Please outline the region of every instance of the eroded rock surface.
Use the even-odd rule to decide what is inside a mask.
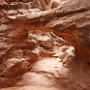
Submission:
[[[1,0],[0,3],[0,57],[0,86],[1,90],[23,90],[21,89],[30,90],[37,90],[38,87],[41,90],[89,90],[90,88],[90,71],[89,73],[90,65],[90,32],[89,28],[90,24],[90,0],[36,0],[23,0],[17,1],[19,0],[11,1],[5,0],[4,2]],[[11,87],[12,88],[7,88],[7,87]],[[55,87],[56,88],[51,88],[51,87]]]
[[[25,86],[21,87],[17,87],[7,88],[8,89],[5,88],[0,90],[24,90],[22,89],[27,90],[38,90],[36,89],[45,90],[61,90],[53,87],[49,88],[48,88],[40,86],[34,86],[36,87],[32,86]]]

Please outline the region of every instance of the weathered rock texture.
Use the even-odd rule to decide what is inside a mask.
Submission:
[[[89,73],[90,65],[90,29],[89,31],[90,25],[90,0],[32,0],[14,1],[14,2],[6,0],[4,1],[0,0],[0,9],[1,7],[0,14],[0,88],[4,88],[4,89],[0,89],[1,90],[19,90],[23,89],[28,90],[37,90],[38,87],[41,90],[73,90],[89,90],[90,88],[90,71]],[[5,89],[5,88],[6,87],[12,87],[14,88],[9,88]],[[29,86],[27,87],[21,87],[19,86]],[[56,89],[52,88],[51,87],[56,87],[54,88]],[[16,87],[20,87],[20,89]]]

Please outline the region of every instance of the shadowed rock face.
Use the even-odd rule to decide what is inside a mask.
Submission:
[[[41,90],[61,90],[89,90],[90,88],[90,84],[89,86],[90,80],[90,74],[89,70],[90,66],[90,32],[89,28],[90,24],[90,0],[36,0],[30,0],[16,1],[7,2],[1,0],[0,3],[1,10],[0,11],[0,88],[5,88],[0,90],[19,90],[23,89],[28,90],[37,90],[38,87]],[[11,88],[6,88],[8,87],[13,87]]]

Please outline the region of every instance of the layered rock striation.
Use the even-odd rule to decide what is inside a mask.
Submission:
[[[90,63],[90,29],[89,31],[90,25],[90,0],[37,0],[31,0],[11,1],[5,0],[4,2],[1,0],[0,3],[0,35],[0,88],[4,88],[4,89],[0,89],[1,90],[14,90],[12,89],[15,88],[15,90],[19,90],[18,87],[22,87],[20,89],[30,90],[34,89],[35,90],[38,88],[41,90],[59,90],[89,90],[90,88],[90,76],[89,78],[90,72],[89,73]],[[13,87],[14,88],[10,88],[5,89],[5,88],[6,87]],[[28,87],[23,87],[23,86],[27,86]]]

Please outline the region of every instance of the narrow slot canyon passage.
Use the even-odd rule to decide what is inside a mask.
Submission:
[[[4,0],[0,0],[0,90],[90,90],[90,37],[90,0],[36,0]]]

